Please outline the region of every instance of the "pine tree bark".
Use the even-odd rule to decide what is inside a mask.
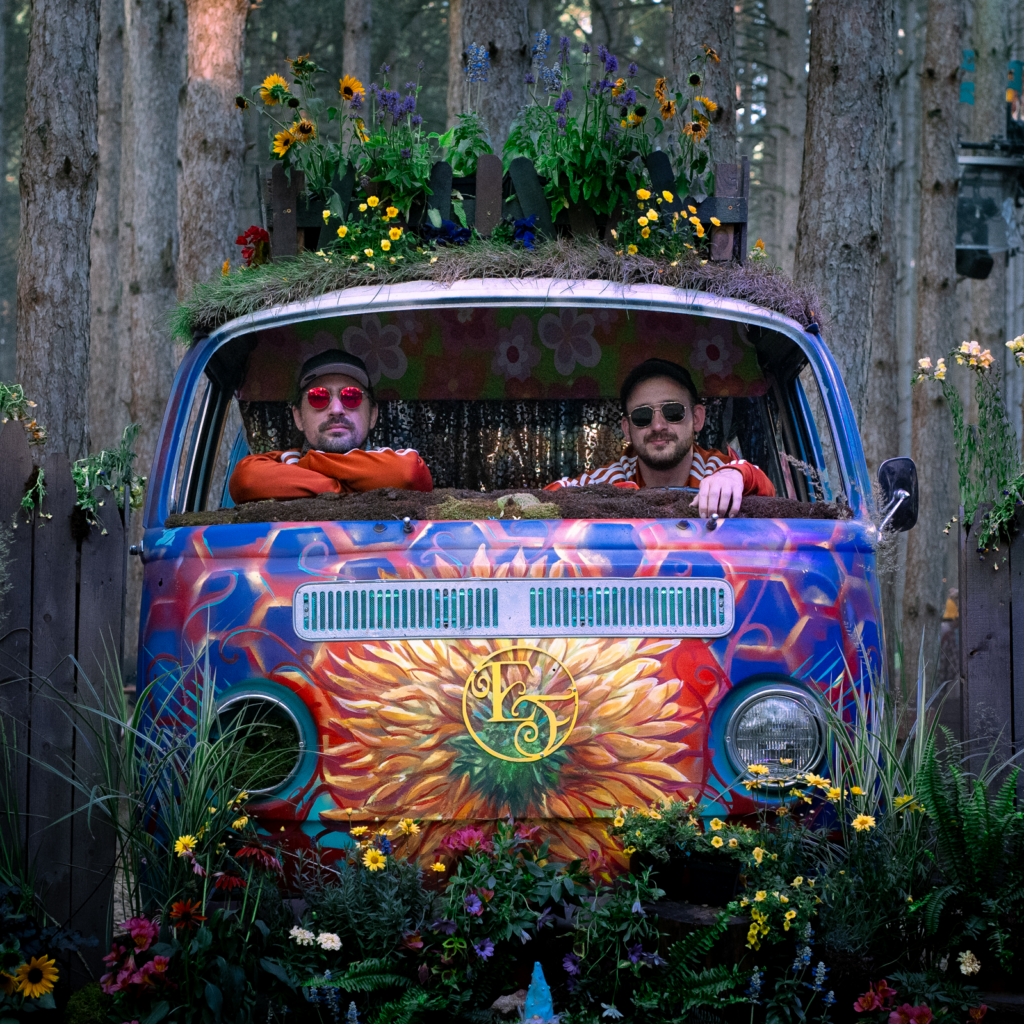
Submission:
[[[38,419],[48,427],[47,453],[66,453],[72,460],[86,455],[88,447],[89,271],[89,243],[97,189],[97,53],[100,0],[35,0],[32,9],[20,190],[21,228],[18,253],[17,358],[19,380],[39,404]]]
[[[765,11],[769,24],[767,31],[768,57],[766,100],[771,136],[771,152],[765,155],[762,177],[771,209],[765,227],[769,253],[792,276],[795,253],[806,113],[807,14],[804,4],[783,0],[766,0]]]
[[[528,99],[525,76],[530,67],[531,57],[527,0],[463,0],[449,9],[450,26],[448,115],[450,123],[464,109],[466,100],[465,87],[466,47],[474,43],[487,48],[491,56],[487,82],[482,87],[481,112],[486,118],[494,151],[500,153],[513,120]],[[456,52],[456,30],[460,35],[461,44]],[[460,79],[458,90],[453,90],[453,79]],[[456,96],[460,102],[453,106]]]
[[[920,82],[921,122],[921,158],[920,232],[917,256],[917,306],[914,359],[943,356],[956,344],[957,309],[955,255],[958,181],[957,132],[960,69],[965,23],[964,0],[929,0],[924,61]],[[937,648],[948,580],[953,574],[953,544],[943,544],[942,529],[957,510],[951,419],[938,386],[917,385],[912,398],[912,455],[919,469],[919,521],[909,534],[903,609],[903,640],[905,659],[911,673],[916,671],[918,651],[924,629],[924,649],[929,665]]]
[[[449,43],[448,50],[448,76],[446,101],[447,117],[447,126],[451,127],[457,123],[458,114],[464,111],[464,86],[465,74],[462,11],[463,0],[450,0],[448,14]]]
[[[354,76],[367,87],[372,76],[371,61],[372,35],[372,0],[345,0],[344,15],[343,74]]]
[[[796,282],[815,288],[825,304],[826,338],[843,373],[857,419],[871,473],[892,451],[892,413],[896,408],[895,275],[892,247],[893,195],[889,155],[891,94],[895,32],[893,0],[817,0],[811,11],[810,68],[807,91],[807,115],[795,265]]]
[[[711,118],[713,126],[712,142],[713,160],[720,162],[736,162],[738,155],[738,139],[736,125],[736,24],[733,0],[674,0],[672,23],[671,56],[675,87],[688,94],[685,79],[693,68],[693,62],[704,55],[704,46],[713,47],[720,61],[708,61],[701,91],[719,106]]]
[[[89,423],[91,444],[96,449],[113,446],[119,439],[119,413],[116,403],[111,401],[111,383],[119,376],[118,323],[120,284],[118,272],[118,246],[123,73],[124,0],[100,0],[98,76],[98,185],[90,257],[90,295],[92,307],[89,373],[90,377]]]
[[[244,150],[243,124],[234,99],[242,90],[244,31],[250,0],[186,0],[188,27],[188,77],[180,139],[181,170],[178,194],[179,241],[178,272],[178,298],[190,296],[194,286],[220,273],[223,262],[237,255],[235,240],[240,231],[237,221]]]

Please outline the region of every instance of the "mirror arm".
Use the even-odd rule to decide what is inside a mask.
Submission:
[[[886,515],[879,527],[879,532],[883,532],[891,519],[902,503],[910,497],[909,492],[903,489],[897,489],[893,495],[895,502]]]

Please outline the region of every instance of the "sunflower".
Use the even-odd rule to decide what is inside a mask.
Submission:
[[[16,979],[8,973],[0,971],[0,993],[6,996],[12,996],[16,989]]]
[[[667,98],[667,79],[663,77],[656,80],[654,94],[656,100],[660,103],[664,103]]]
[[[368,141],[370,137],[365,127],[365,124],[361,118],[356,118],[356,131],[360,139],[364,143]]]
[[[284,101],[289,91],[288,83],[282,76],[275,74],[270,74],[263,82],[260,87],[260,95],[265,105],[272,106]]]
[[[279,157],[283,157],[297,141],[290,131],[286,130],[282,130],[274,136],[272,151],[275,156]]]
[[[683,130],[683,134],[689,136],[696,142],[700,142],[706,137],[708,129],[707,125],[696,120],[687,122]]]
[[[661,103],[660,112],[662,119],[666,121],[671,120],[676,115],[676,105],[674,100],[668,100]]]
[[[715,113],[718,109],[718,105],[708,97],[702,96],[696,96],[694,101],[702,104],[709,114]]]
[[[351,102],[360,96],[361,101],[365,99],[365,89],[363,85],[359,80],[352,76],[346,75],[339,80],[339,92],[344,102]]]
[[[307,143],[313,140],[317,137],[317,133],[315,124],[307,118],[303,118],[293,125],[291,132],[297,142],[302,143]]]
[[[720,59],[715,49],[705,44],[704,49],[707,58],[716,63],[720,63]]]
[[[693,88],[699,87],[702,83],[703,79],[699,72],[693,72],[688,77],[688,84]]]
[[[611,94],[612,98],[616,98],[624,92],[626,87],[626,82],[624,78],[619,78],[615,83],[612,89]]]
[[[565,638],[537,639],[513,656],[523,667],[506,670],[508,685],[552,670],[548,657],[558,660],[575,682],[579,705],[575,725],[556,749],[536,760],[507,760],[491,755],[467,729],[462,703],[467,677],[483,660],[516,647],[507,640],[466,639],[377,641],[372,644],[320,645],[311,669],[325,701],[324,724],[342,740],[324,750],[324,780],[337,808],[321,811],[323,819],[343,822],[353,813],[396,821],[407,815],[426,822],[506,818],[543,819],[551,833],[551,856],[619,862],[623,853],[604,833],[605,824],[619,806],[649,806],[699,786],[709,767],[691,739],[728,685],[713,655],[702,645],[681,646],[677,640],[603,638],[585,641]],[[475,734],[494,751],[511,744],[504,726],[480,721]],[[426,857],[437,849],[445,832],[431,825],[416,840],[416,855]],[[514,562],[504,571],[511,576],[518,569]],[[550,686],[565,686],[549,674]]]
[[[198,912],[203,908],[199,901],[182,900],[173,903],[170,914],[171,920],[175,922],[174,927],[178,929],[190,929],[194,926],[206,920],[205,916]]]
[[[20,964],[15,973],[17,990],[26,998],[35,999],[48,994],[52,991],[59,977],[54,959],[49,959],[44,956],[33,957],[26,963]]]
[[[367,849],[363,856],[362,861],[367,870],[374,871],[380,870],[386,867],[386,857],[383,853],[372,847]]]

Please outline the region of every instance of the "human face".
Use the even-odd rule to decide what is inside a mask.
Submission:
[[[342,454],[365,445],[369,432],[377,421],[377,407],[364,392],[363,402],[355,409],[346,409],[341,400],[340,394],[341,388],[352,387],[362,388],[358,381],[344,374],[330,374],[317,378],[302,392],[298,405],[293,407],[293,416],[296,427],[303,433],[311,448],[324,452]],[[316,410],[311,407],[307,395],[310,387],[325,388],[330,392],[330,402],[324,409]]]
[[[688,391],[670,378],[659,377],[645,381],[634,389],[627,403],[627,415],[622,418],[622,430],[630,441],[640,461],[654,470],[669,471],[680,465],[691,453],[695,437],[704,424],[705,412],[703,405],[695,405]],[[651,423],[644,427],[634,426],[628,415],[641,406],[651,407],[655,411]],[[667,422],[660,408],[667,403],[678,403],[683,406],[685,414],[679,422]]]

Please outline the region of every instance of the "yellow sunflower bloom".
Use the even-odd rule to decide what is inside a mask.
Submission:
[[[26,963],[21,964],[15,972],[17,990],[26,998],[35,999],[48,994],[52,991],[59,976],[55,960],[42,957],[33,957]]]
[[[273,154],[278,157],[283,157],[297,141],[290,131],[283,130],[275,134],[272,149]]]
[[[260,89],[260,96],[265,105],[273,106],[284,100],[285,96],[289,91],[288,83],[283,77],[277,74],[270,74],[262,83]]]
[[[386,864],[386,859],[385,855],[375,848],[369,848],[364,854],[362,860],[363,865],[370,871],[376,871],[385,868]]]
[[[398,227],[394,227],[389,230],[389,236],[392,241],[396,241],[400,239],[403,233],[403,229]]]
[[[339,79],[339,92],[344,102],[352,102],[357,96],[365,99],[365,89],[363,85],[359,80],[352,76],[347,75]]]
[[[191,835],[183,835],[178,838],[174,845],[174,852],[180,857],[193,852],[197,841],[195,837]]]
[[[718,109],[718,105],[709,98],[701,95],[695,96],[695,102],[701,103],[707,111],[709,113],[715,113]]]
[[[303,118],[294,124],[291,132],[297,142],[304,144],[314,140],[317,136],[316,126],[312,121],[307,118]]]

